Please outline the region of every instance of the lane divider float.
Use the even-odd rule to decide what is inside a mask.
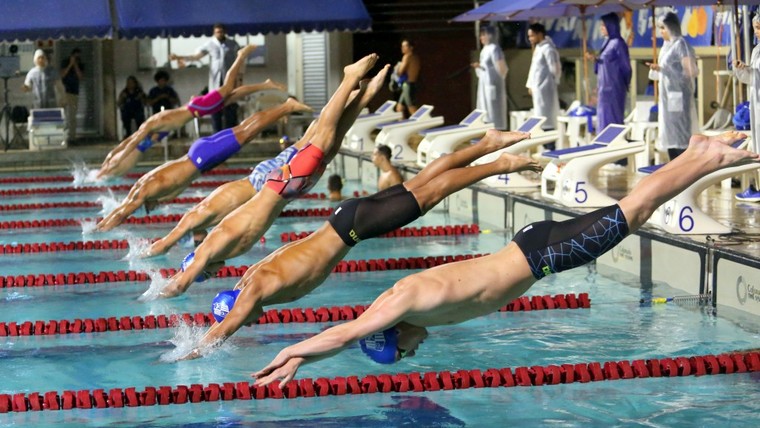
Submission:
[[[73,182],[73,177],[70,175],[59,175],[57,176],[44,176],[22,177],[6,177],[0,178],[0,184],[40,183],[65,182]],[[208,171],[202,173],[202,176],[235,175],[246,175],[250,174],[251,170],[250,168],[221,168]],[[138,179],[144,175],[143,173],[129,173],[124,176],[131,179]]]
[[[48,228],[78,226],[84,221],[92,221],[99,222],[102,218],[99,217],[95,218],[77,218],[34,220],[18,220],[4,221],[0,222],[0,230],[11,229]],[[182,218],[183,214],[158,214],[140,217],[130,217],[123,221],[123,224],[152,224],[177,223]],[[279,217],[328,217],[332,212],[333,208],[310,208],[304,209],[300,209],[284,210]]]
[[[79,318],[71,320],[62,320],[11,322],[0,322],[0,337],[12,336],[57,335],[122,331],[162,329],[177,327],[182,324],[199,327],[208,327],[215,323],[214,316],[210,313],[188,313],[164,315],[131,316],[91,318]],[[320,323],[353,320],[363,313],[370,305],[355,305],[312,308],[272,309],[268,310],[257,320],[257,324]],[[591,304],[587,292],[576,295],[571,294],[550,296],[523,296],[498,309],[498,312],[509,312],[563,309],[589,309]]]
[[[12,275],[0,276],[0,288],[38,287],[47,286],[125,282],[142,282],[149,281],[150,277],[144,272],[118,270],[120,271],[83,272],[73,273]],[[341,261],[333,268],[332,273],[338,273],[393,270],[426,269],[445,264],[480,257],[487,254],[468,254],[464,255],[458,255],[415,257]],[[224,266],[216,273],[216,278],[226,278],[243,277],[249,266]],[[171,268],[163,268],[158,271],[163,278],[168,278],[176,274],[177,269]]]
[[[690,356],[599,362],[479,369],[401,373],[325,378],[292,380],[280,388],[277,381],[263,388],[250,382],[197,384],[170,386],[147,386],[139,390],[135,387],[86,390],[72,390],[7,394],[0,394],[0,413],[52,410],[135,407],[237,400],[298,398],[385,393],[430,392],[445,390],[463,390],[473,388],[525,387],[660,377],[683,377],[755,372],[760,371],[760,352],[715,354],[711,355]]]

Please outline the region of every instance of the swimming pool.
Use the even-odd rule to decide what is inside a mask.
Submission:
[[[273,425],[282,426],[475,426],[515,424],[565,426],[662,426],[727,424],[731,426],[753,426],[760,406],[758,373],[710,376],[638,379],[543,386],[335,396],[311,398],[219,401],[180,405],[11,413],[0,414],[2,426],[171,425],[219,426]],[[641,305],[639,299],[674,294],[665,286],[657,284],[651,292],[635,284],[623,284],[597,275],[590,266],[552,276],[536,284],[527,295],[590,293],[591,309],[557,310],[499,313],[450,327],[434,328],[416,356],[389,367],[370,363],[357,348],[301,369],[297,378],[364,376],[370,374],[541,366],[713,354],[757,347],[760,324],[748,319],[740,325],[699,307],[671,305]],[[266,324],[240,330],[221,350],[204,359],[178,363],[162,363],[161,357],[202,332],[200,328],[182,327],[166,329],[1,338],[0,349],[4,372],[0,394],[126,388],[136,388],[251,381],[249,374],[266,365],[280,349],[320,331],[333,323]],[[135,300],[148,286],[148,281],[3,289],[1,322],[135,316],[207,311],[216,292],[233,287],[237,278],[218,278],[194,286],[180,299],[142,303]],[[2,275],[126,270],[131,268],[176,267],[190,248],[186,246],[142,265],[124,259],[126,249],[0,255]],[[488,253],[508,243],[509,235],[497,231],[491,234],[366,240],[348,255],[349,260]],[[380,292],[414,270],[336,273],[312,294],[287,307],[312,307],[369,304]],[[82,226],[0,230],[0,244],[125,239],[127,234],[148,239],[165,234],[173,224],[127,225],[105,234],[82,234]],[[310,217],[280,218],[253,251],[227,263],[236,266],[254,263],[281,245],[280,233],[315,230],[324,220]],[[97,208],[2,211],[3,221],[97,216]],[[3,197],[2,205],[47,201],[93,201],[98,193]],[[411,225],[415,226],[463,223],[438,208]],[[328,207],[326,200],[297,200],[287,209]],[[0,185],[0,189],[54,187],[52,183]],[[161,207],[159,214],[183,213],[191,204]],[[182,196],[203,195],[208,189],[191,188]],[[358,183],[349,181],[345,194],[358,189]]]

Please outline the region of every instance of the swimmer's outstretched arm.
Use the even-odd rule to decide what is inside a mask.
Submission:
[[[413,305],[413,300],[409,294],[390,289],[386,291],[361,315],[356,319],[330,328],[317,335],[291,346],[285,348],[265,367],[251,376],[256,379],[255,384],[259,386],[265,386],[279,379],[281,388],[296,376],[298,368],[303,364],[307,364],[328,358],[339,353],[353,343],[376,332],[382,331],[399,323],[409,312]]]

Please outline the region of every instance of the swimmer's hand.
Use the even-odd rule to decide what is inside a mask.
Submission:
[[[271,363],[261,370],[251,375],[257,380],[253,383],[257,386],[265,386],[278,379],[282,379],[278,386],[282,389],[289,381],[293,380],[300,366],[306,359],[302,357],[290,357],[283,352],[280,352]]]
[[[201,351],[197,348],[195,348],[189,353],[184,356],[177,359],[177,361],[182,361],[193,360],[202,357],[202,355]]]

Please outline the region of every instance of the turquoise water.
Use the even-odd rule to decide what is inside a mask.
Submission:
[[[0,414],[1,426],[136,426],[384,426],[690,426],[755,426],[760,405],[760,376],[755,373],[699,377],[646,379],[521,388],[511,388],[254,401],[239,401],[117,409],[54,411]],[[589,292],[592,300],[592,309],[495,314],[450,327],[434,328],[416,356],[389,367],[371,364],[356,347],[328,360],[301,368],[299,378],[329,377],[401,372],[479,369],[711,354],[758,346],[759,325],[753,321],[738,325],[709,311],[672,305],[640,306],[639,299],[649,295],[636,284],[623,284],[597,275],[592,268],[585,267],[550,277],[536,284],[527,295]],[[4,368],[0,393],[59,391],[251,381],[249,374],[266,365],[280,349],[315,334],[332,324],[288,324],[257,326],[240,330],[221,350],[204,359],[178,363],[162,363],[160,357],[175,348],[176,342],[201,333],[187,328],[57,336],[8,337],[0,339],[0,356]],[[0,289],[0,321],[51,320],[209,311],[210,300],[219,290],[231,288],[237,279],[215,279],[193,286],[185,296],[174,300],[142,303],[135,300],[148,286],[148,282]],[[346,258],[350,260],[395,257],[482,253],[496,251],[508,242],[506,234],[496,233],[475,236],[379,239],[362,242]],[[125,250],[0,255],[2,275],[130,269]],[[412,270],[334,274],[314,293],[284,308],[366,304]],[[91,239],[123,239],[127,234],[150,239],[165,234],[171,224],[123,227],[109,233],[82,235],[81,227],[0,231],[0,245],[15,242],[46,242]],[[280,232],[314,230],[323,220],[313,218],[281,218],[251,252],[230,261],[231,266],[255,263],[280,245]],[[31,212],[2,212],[2,221],[35,218],[71,218],[97,215],[97,209],[50,209]],[[145,268],[176,267],[190,248],[174,248],[167,256],[150,260]],[[465,223],[438,210],[415,222],[413,226]],[[287,208],[327,207],[326,201],[297,201]],[[28,203],[32,197],[3,198],[2,204]],[[653,295],[673,295],[665,286],[655,286]],[[165,213],[184,212],[189,205],[166,207]],[[93,201],[97,194],[72,194]],[[349,183],[346,194],[358,188],[358,183]]]

